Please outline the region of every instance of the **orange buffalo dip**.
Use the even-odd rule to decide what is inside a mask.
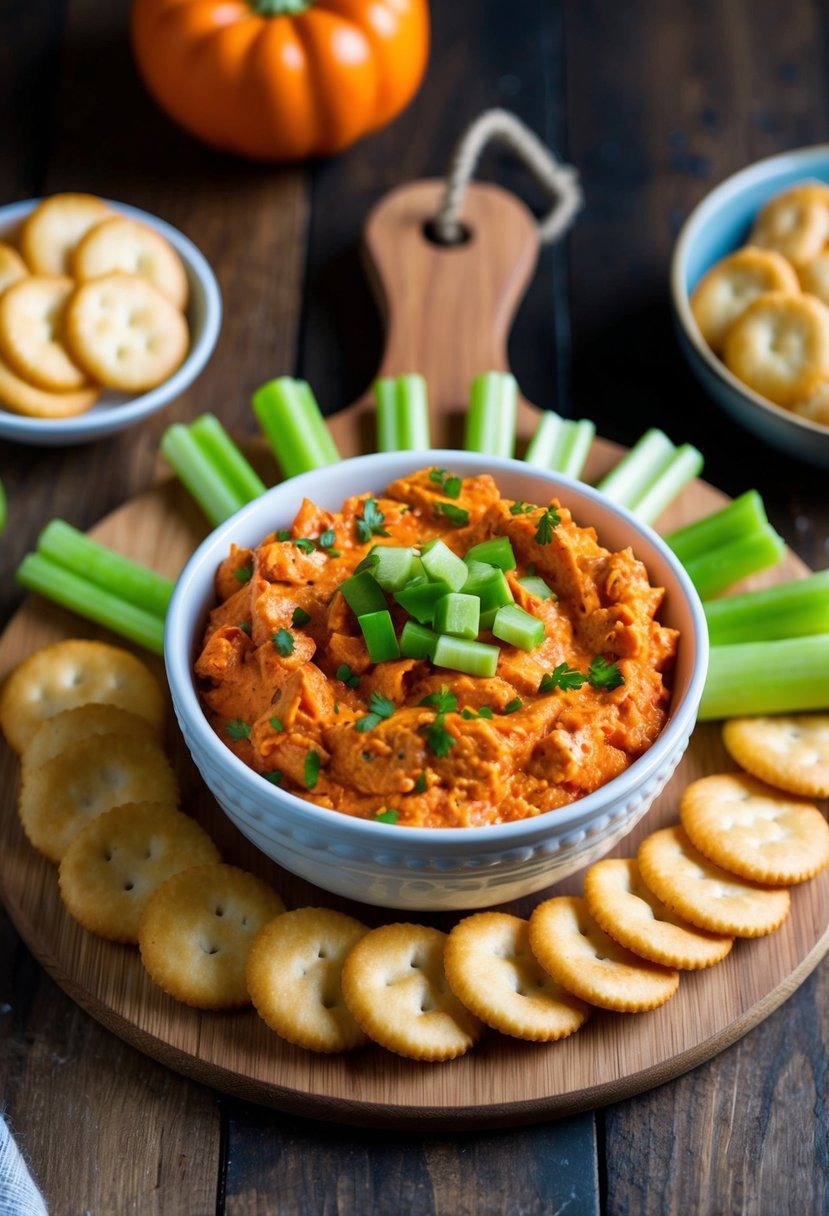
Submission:
[[[247,765],[290,792],[340,813],[407,826],[452,827],[494,824],[532,817],[571,803],[618,775],[653,744],[666,722],[678,633],[656,620],[664,590],[650,585],[647,571],[629,549],[613,553],[599,545],[594,528],[578,526],[560,501],[538,505],[504,500],[490,475],[449,479],[443,470],[426,469],[390,484],[383,496],[354,495],[334,514],[304,499],[290,528],[272,533],[255,549],[234,547],[216,571],[217,606],[211,611],[195,669],[205,710],[215,732]],[[395,657],[372,663],[361,623],[339,588],[377,546],[411,547],[416,555],[438,538],[459,556],[494,536],[508,538],[516,566],[504,573],[515,604],[544,624],[540,643],[527,650],[481,631],[478,641],[499,646],[494,675],[477,676],[434,665],[429,658]],[[409,617],[392,593],[383,593],[398,639]],[[544,599],[524,585],[527,575],[544,580],[551,593]]]

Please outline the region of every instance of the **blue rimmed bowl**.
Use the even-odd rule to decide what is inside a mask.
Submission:
[[[205,782],[231,821],[268,857],[323,889],[364,903],[409,910],[469,909],[491,906],[537,892],[599,858],[635,826],[671,777],[690,740],[705,679],[708,656],[707,628],[700,601],[682,566],[655,532],[589,486],[518,462],[452,450],[363,456],[285,481],[264,494],[214,531],[195,552],[180,575],[166,618],[165,661],[176,716],[188,747]],[[595,525],[600,542],[613,551],[629,546],[646,565],[653,583],[667,588],[661,619],[681,631],[670,716],[657,742],[622,774],[570,806],[522,821],[476,828],[406,828],[355,818],[319,807],[269,783],[241,762],[213,732],[201,708],[193,668],[208,613],[215,602],[214,575],[231,544],[254,547],[271,531],[290,524],[304,496],[333,511],[349,496],[366,490],[379,495],[392,480],[429,465],[445,466],[464,476],[491,473],[506,497],[543,503],[557,494],[581,525]]]

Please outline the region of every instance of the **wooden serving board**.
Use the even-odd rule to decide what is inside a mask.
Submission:
[[[467,1056],[447,1064],[418,1064],[373,1046],[349,1055],[320,1056],[295,1048],[272,1033],[252,1010],[226,1015],[200,1012],[173,1001],[149,981],[136,949],[108,943],[84,931],[65,913],[59,897],[56,870],[27,844],[17,817],[18,760],[4,744],[0,753],[0,895],[23,940],[58,984],[85,1010],[140,1051],[211,1087],[291,1112],[350,1123],[407,1128],[500,1126],[541,1120],[613,1102],[673,1078],[728,1046],[780,1005],[810,973],[829,948],[829,872],[794,890],[791,915],[778,932],[762,940],[738,942],[726,960],[708,971],[683,974],[677,995],[651,1014],[622,1015],[597,1011],[584,1028],[566,1041],[544,1045],[526,1043],[489,1032]],[[399,297],[419,274],[418,298],[450,299],[462,310],[457,274],[480,288],[476,306],[485,309],[484,324],[458,323],[450,343],[436,318],[451,311],[404,306],[391,310],[385,372],[424,371],[429,378],[436,445],[452,439],[454,415],[462,406],[471,376],[483,368],[506,367],[505,344],[510,319],[535,260],[535,232],[531,218],[516,200],[492,187],[474,189],[469,212],[475,224],[495,221],[503,256],[499,268],[493,251],[476,240],[455,251],[435,251],[419,236],[424,212],[437,196],[433,183],[419,183],[391,196],[367,225],[368,245],[375,267],[400,264]],[[92,535],[173,577],[207,531],[199,512],[180,485],[168,479],[106,518]],[[280,891],[288,907],[324,904],[349,911],[370,925],[412,917],[331,897],[266,860],[230,825],[200,780],[170,715],[166,745],[180,778],[183,809],[198,819],[215,838],[225,859],[261,875]],[[699,725],[680,767],[649,813],[614,853],[630,857],[646,833],[675,821],[682,787],[700,775],[734,768],[721,743],[717,724]],[[97,636],[119,641],[42,600],[28,599],[0,637],[0,681],[25,654],[66,636]],[[659,523],[669,529],[722,505],[724,497],[699,480],[689,487]],[[363,400],[331,421],[343,455],[369,449],[368,410]],[[593,481],[620,456],[620,449],[597,439],[585,475]],[[765,582],[805,573],[803,564],[790,554]],[[537,417],[536,408],[522,400],[518,427],[525,438]],[[525,917],[546,892],[505,907]],[[252,451],[267,479],[276,477],[263,448]],[[581,891],[581,874],[557,886],[556,893]],[[448,930],[456,915],[417,917]],[[385,278],[386,301],[394,294]]]

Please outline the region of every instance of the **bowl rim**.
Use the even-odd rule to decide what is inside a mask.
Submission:
[[[47,444],[82,442],[106,436],[133,425],[174,400],[191,384],[203,369],[216,346],[222,322],[222,299],[217,279],[207,259],[186,235],[162,218],[125,202],[97,196],[120,213],[146,224],[166,238],[183,259],[192,291],[194,283],[198,286],[202,299],[202,325],[182,364],[166,381],[150,390],[127,398],[123,403],[92,408],[82,414],[60,419],[41,419],[0,409],[0,438],[26,443]],[[11,225],[23,219],[41,202],[43,198],[32,198],[0,206],[0,226]]]
[[[825,159],[829,174],[829,142],[793,149],[755,161],[723,179],[698,202],[686,218],[675,242],[670,265],[670,290],[675,313],[687,339],[708,370],[726,387],[741,397],[749,404],[757,407],[777,423],[787,423],[825,441],[829,438],[829,427],[814,422],[768,400],[737,378],[714,353],[704,340],[693,315],[685,282],[689,248],[700,229],[715,216],[718,208],[724,200],[738,194],[748,186],[774,180],[781,171],[798,168],[802,162],[809,162],[822,155]]]
[[[436,464],[475,469],[480,472],[532,475],[550,483],[552,494],[575,492],[619,517],[633,532],[631,542],[635,552],[637,534],[654,546],[668,566],[690,612],[694,650],[687,689],[654,744],[618,776],[576,802],[551,812],[506,823],[473,827],[408,827],[402,838],[399,827],[328,810],[268,783],[224,745],[210,726],[199,701],[192,672],[194,638],[183,626],[191,585],[209,558],[213,570],[217,550],[227,551],[242,520],[266,509],[262,504],[289,492],[298,499],[324,476],[324,469],[305,473],[279,483],[217,527],[201,542],[181,571],[168,609],[164,642],[164,661],[177,715],[183,716],[198,742],[223,765],[230,780],[240,784],[243,793],[255,799],[264,815],[301,814],[309,826],[330,837],[344,833],[367,845],[403,847],[410,840],[440,853],[455,852],[461,844],[521,847],[552,835],[564,837],[646,784],[677,746],[684,747],[693,728],[707,672],[709,646],[706,620],[700,598],[683,567],[656,532],[588,484],[517,460],[446,449],[364,455],[344,460],[359,478],[364,469],[374,473],[378,465],[402,460],[414,470]]]

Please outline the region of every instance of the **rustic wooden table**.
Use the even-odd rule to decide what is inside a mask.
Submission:
[[[824,139],[829,90],[824,65],[829,19],[805,0],[700,7],[644,0],[627,5],[457,0],[433,5],[434,45],[428,76],[415,102],[394,125],[332,161],[280,169],[238,163],[197,146],[166,121],[149,102],[133,70],[127,39],[128,0],[46,0],[7,7],[0,50],[0,202],[66,189],[92,190],[156,212],[191,235],[213,264],[225,299],[225,321],[215,356],[200,380],[162,416],[106,442],[67,450],[0,445],[0,473],[10,501],[10,525],[1,543],[0,622],[7,620],[22,599],[11,574],[46,520],[59,515],[84,528],[153,482],[159,471],[158,442],[164,426],[211,409],[239,436],[255,433],[249,393],[266,377],[282,373],[306,375],[332,412],[357,396],[369,381],[380,354],[382,330],[357,259],[357,237],[368,208],[393,185],[441,173],[464,124],[490,105],[510,107],[580,170],[588,204],[567,244],[545,252],[518,317],[510,349],[513,366],[530,400],[597,421],[603,436],[628,444],[653,423],[706,452],[706,479],[730,494],[756,485],[789,545],[815,569],[829,565],[829,498],[825,473],[785,459],[731,424],[703,394],[684,364],[674,338],[667,296],[667,265],[676,230],[694,203],[718,180],[757,157]],[[737,1044],[678,1080],[623,1103],[557,1123],[479,1134],[395,1133],[316,1124],[213,1093],[141,1056],[80,1011],[35,963],[0,910],[0,1101],[54,1213],[442,1213],[767,1213],[828,1211],[826,1105],[829,969],[824,963],[782,1007]],[[538,205],[532,186],[506,157],[488,155],[480,171]]]

